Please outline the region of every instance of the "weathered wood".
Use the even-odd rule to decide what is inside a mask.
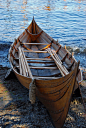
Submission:
[[[56,53],[51,50],[49,48],[47,50],[50,54],[54,60],[58,68],[59,68],[60,71],[61,71],[61,74],[64,76],[64,75],[67,75],[69,73],[65,67],[63,67],[62,63],[58,56],[56,56]],[[55,53],[55,57],[53,56],[52,52]],[[56,58],[55,58],[56,57]]]
[[[20,72],[22,75],[27,76],[26,72],[27,74],[27,71],[25,61],[23,57],[22,51],[20,47],[19,48],[19,56],[20,54],[19,58],[20,56],[19,60]]]
[[[57,67],[47,67],[43,66],[43,68],[41,65],[41,67],[29,66],[30,68],[35,69],[57,69]],[[18,68],[21,66],[16,66]]]
[[[59,45],[53,44],[52,45],[53,47],[56,51],[59,49],[58,53],[61,57],[61,58],[65,58],[63,57],[67,55],[67,51],[65,51],[65,49],[61,47],[60,46],[60,50],[59,47]],[[64,61],[65,61],[66,64],[70,66],[71,64],[71,60],[70,60],[66,57]]]
[[[52,39],[52,38],[43,31],[42,35],[41,33],[41,38],[46,42],[51,43]],[[39,26],[35,25],[38,27],[36,27],[38,32],[40,32],[40,30]],[[41,30],[42,32],[42,29]]]
[[[34,75],[34,79],[48,79],[46,80],[51,79],[51,80],[54,79],[59,79],[61,77],[51,77],[53,76],[49,77],[43,77],[37,76],[39,77],[35,76]]]
[[[30,35],[28,36],[30,36],[32,41],[34,41],[40,36],[43,31],[41,31],[41,32],[37,34],[33,34],[28,31],[28,29],[26,29],[26,33]]]
[[[65,61],[66,58],[68,54],[67,52],[66,55],[65,54],[61,60],[62,62]]]
[[[50,85],[51,91],[48,91],[51,93],[46,93],[45,90],[46,92],[46,84],[44,82],[42,85],[40,86],[42,87],[43,84],[44,87],[44,84],[45,84],[45,87],[40,90],[39,88],[37,91],[37,95],[39,99],[46,107],[49,111],[49,113],[50,113],[55,125],[55,127],[60,127],[58,128],[62,127],[63,124],[62,123],[66,116],[68,111],[67,111],[69,106],[72,92],[75,80],[75,78],[77,72],[77,66],[74,72],[75,74],[75,76],[72,77],[73,73],[72,71],[71,74],[71,78],[70,83],[69,83],[66,85],[67,89],[60,98],[59,96],[57,100],[57,94],[56,96],[56,100],[54,102],[52,99],[51,100],[49,96],[50,94],[52,98],[53,96],[53,95],[57,93],[55,93],[53,94],[52,90],[53,86],[51,87],[52,83],[50,84],[49,82],[48,85],[49,87],[49,83]],[[62,94],[63,89],[61,90],[59,90],[59,86],[57,86],[60,79],[59,79],[57,80],[56,81],[56,87],[57,87],[59,91],[58,90],[59,94],[58,92],[59,95],[58,96]],[[46,96],[48,98],[47,100],[42,98],[42,96]],[[61,117],[59,117],[59,112],[61,115]],[[64,81],[63,77],[61,80],[62,81]],[[41,81],[37,81],[37,85],[38,83],[39,82]],[[65,78],[68,77],[67,75]],[[63,85],[63,82],[62,83]],[[61,83],[60,84],[61,86]]]
[[[34,45],[48,45],[45,43],[24,43],[22,44]]]
[[[20,46],[21,44],[25,49],[30,50],[31,50],[31,49],[25,46],[19,39],[18,37],[18,41],[20,42]],[[16,52],[17,52],[17,51],[16,50]]]
[[[59,51],[61,47],[61,45],[57,45],[53,43],[52,44],[53,48],[57,51],[55,52],[59,52]]]
[[[28,52],[37,53],[47,53],[47,51],[38,51],[28,50],[24,50],[24,52]]]
[[[53,59],[48,58],[50,59],[46,58],[26,58],[26,60],[41,60],[48,61],[52,61]],[[16,58],[14,59],[18,59],[20,58]]]
[[[35,67],[29,66],[30,68],[35,69],[57,69],[57,67]]]
[[[20,47],[19,49],[19,63],[20,73],[22,76],[22,71],[21,60],[21,56]]]
[[[35,34],[36,34],[36,25],[34,20],[33,18],[32,25],[32,33]]]
[[[50,63],[51,65],[55,65],[54,61],[53,60],[51,61],[46,60],[48,61],[45,60],[40,60],[34,61],[36,60],[30,60],[32,61],[27,60],[28,63],[47,63],[45,64]]]
[[[41,49],[39,50],[46,50],[46,49],[51,47],[51,44],[48,44],[48,45]]]
[[[12,66],[12,68],[18,79],[22,85],[29,89],[30,87],[32,93],[30,96],[33,97],[31,95],[36,93],[36,95],[39,99],[45,106],[48,110],[51,116],[54,123],[55,127],[61,128],[62,127],[66,117],[71,99],[72,94],[74,87],[76,83],[76,75],[78,79],[79,77],[78,81],[81,81],[81,76],[79,71],[77,74],[78,69],[78,65],[79,66],[73,56],[65,49],[56,41],[51,37],[47,34],[38,26],[33,17],[33,21],[31,23],[27,28],[17,39],[12,45],[9,51],[9,60]],[[16,50],[20,47],[20,52]],[[50,45],[50,50],[48,47],[47,48],[45,47]],[[69,71],[64,67],[68,67]],[[44,51],[40,51],[41,49],[44,50]],[[47,50],[49,51],[45,51],[45,50],[49,49]],[[34,89],[34,93],[33,92]]]
[[[23,50],[22,48],[22,52],[24,59],[24,60],[26,64],[27,72],[28,72],[30,77],[33,78],[30,68],[26,60],[25,55],[23,51]]]

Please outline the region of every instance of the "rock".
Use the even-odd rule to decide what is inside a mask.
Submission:
[[[83,79],[86,80],[86,68],[84,72],[83,70]]]
[[[9,80],[10,79],[15,78],[15,75],[11,67],[9,70],[8,68],[6,75],[5,76],[5,80]]]
[[[10,97],[10,102],[6,102],[4,109],[2,107],[0,110],[0,127],[3,128],[15,128],[19,127],[24,128],[54,128],[54,126],[53,126],[49,115],[48,114],[46,109],[42,103],[36,98],[36,101],[34,105],[31,105],[30,101],[28,100],[29,94],[29,90],[24,87],[19,83],[17,79],[13,79],[3,80],[3,78],[8,69],[6,68],[1,68],[0,71],[0,78],[1,90],[3,95],[0,95],[0,99],[3,100],[3,99],[6,100],[5,95],[7,92]],[[75,128],[79,127],[81,128],[85,128],[86,124],[86,116],[83,105],[80,99],[80,97],[73,97],[71,102],[67,117],[64,124],[63,128]],[[5,102],[2,102],[3,106],[4,104]],[[3,88],[4,91],[2,91]],[[1,104],[1,100],[0,102]],[[84,89],[83,90],[84,92]]]

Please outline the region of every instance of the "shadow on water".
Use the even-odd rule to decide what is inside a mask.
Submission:
[[[10,44],[4,43],[1,44],[1,41],[0,43],[0,64],[4,66],[4,67],[7,66],[9,67],[10,66],[8,60],[8,53],[10,46]]]
[[[7,52],[10,47],[11,42],[12,43],[11,41],[9,45],[9,43],[5,42],[7,43],[0,43],[0,51],[7,50]]]

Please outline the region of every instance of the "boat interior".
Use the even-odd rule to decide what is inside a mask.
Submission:
[[[58,78],[66,75],[74,69],[75,67],[76,60],[73,57],[71,53],[69,53],[67,49],[61,46],[58,42],[58,40],[56,41],[42,30],[36,23],[34,19],[34,17],[30,25],[25,30],[14,42],[11,46],[10,50],[9,51],[10,57],[10,61],[14,69],[15,70],[22,75],[26,76],[27,77],[33,77],[37,79],[56,79]],[[59,67],[63,67],[63,74],[62,72]],[[59,63],[59,66],[58,65]]]

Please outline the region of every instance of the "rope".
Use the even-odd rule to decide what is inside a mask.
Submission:
[[[35,79],[33,77],[32,81],[29,86],[29,99],[32,105],[33,103],[34,105],[36,98],[36,90]]]
[[[33,103],[34,105],[36,98],[36,90],[35,79],[34,79],[29,66],[26,59],[25,55],[22,48],[19,47],[19,57],[21,61],[19,61],[20,71],[21,75],[23,71],[24,76],[26,76],[27,77],[29,73],[30,78],[32,78],[32,81],[29,86],[29,99],[32,105]]]

